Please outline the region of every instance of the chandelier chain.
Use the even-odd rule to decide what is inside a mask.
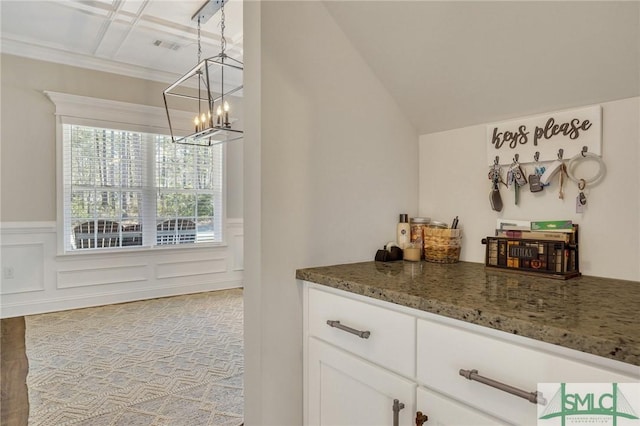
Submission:
[[[197,56],[197,63],[200,63],[201,59],[201,55],[202,51],[201,46],[201,19],[202,18],[198,17],[197,36],[197,43],[198,47]]]
[[[224,4],[224,0],[222,1],[221,10],[221,19],[220,23],[221,33],[221,41],[220,39],[221,47],[221,56],[225,57],[226,43],[226,39],[224,35],[225,27],[225,15]]]

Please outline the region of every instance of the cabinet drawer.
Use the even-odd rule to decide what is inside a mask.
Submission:
[[[528,392],[535,392],[539,383],[552,383],[633,382],[637,379],[598,367],[589,365],[558,355],[513,343],[465,329],[420,319],[417,325],[417,378],[420,383],[476,408],[502,419],[519,424],[536,424],[536,405],[526,400],[476,381],[469,380],[459,374],[459,369],[478,370],[477,374]],[[543,395],[547,400],[551,400],[554,395]]]
[[[415,318],[411,316],[338,295],[311,288],[308,295],[308,313],[309,335],[314,336],[382,366],[408,377],[414,377],[415,371]],[[370,332],[368,338],[363,338],[342,329],[328,325],[326,321],[339,321],[341,325],[356,330]]]

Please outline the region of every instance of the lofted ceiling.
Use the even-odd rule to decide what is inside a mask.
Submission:
[[[640,1],[399,1],[324,1],[327,10],[420,134],[428,133],[526,115],[640,95]],[[197,61],[196,24],[190,20],[205,0],[0,0],[2,52],[171,83]],[[243,35],[242,0],[228,0],[226,7],[226,35],[229,55],[241,60]],[[202,26],[203,56],[213,56],[220,51],[219,13]]]
[[[529,1],[325,1],[329,12],[420,134],[433,132],[640,95],[640,1]]]
[[[206,0],[95,0],[91,1],[67,0],[1,0],[0,4],[2,39],[2,52],[12,54],[165,82],[171,82],[197,63],[197,22],[190,20]],[[241,60],[243,32],[242,21],[242,0],[229,0],[225,5],[227,52],[230,56]],[[202,58],[213,56],[220,52],[220,11],[201,26]]]

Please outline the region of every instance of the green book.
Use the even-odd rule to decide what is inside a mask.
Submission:
[[[569,232],[573,232],[573,225],[571,220],[562,220],[558,221],[531,221],[531,231],[548,231]]]

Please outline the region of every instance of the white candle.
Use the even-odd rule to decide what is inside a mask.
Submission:
[[[199,130],[199,119],[197,115],[194,120],[195,128],[195,132],[198,132]]]
[[[225,101],[224,104],[224,125],[228,127],[230,123],[229,122],[229,109],[230,109],[229,105],[227,101]]]
[[[217,126],[221,126],[222,116],[222,109],[220,105],[217,108],[216,114],[217,116]]]

